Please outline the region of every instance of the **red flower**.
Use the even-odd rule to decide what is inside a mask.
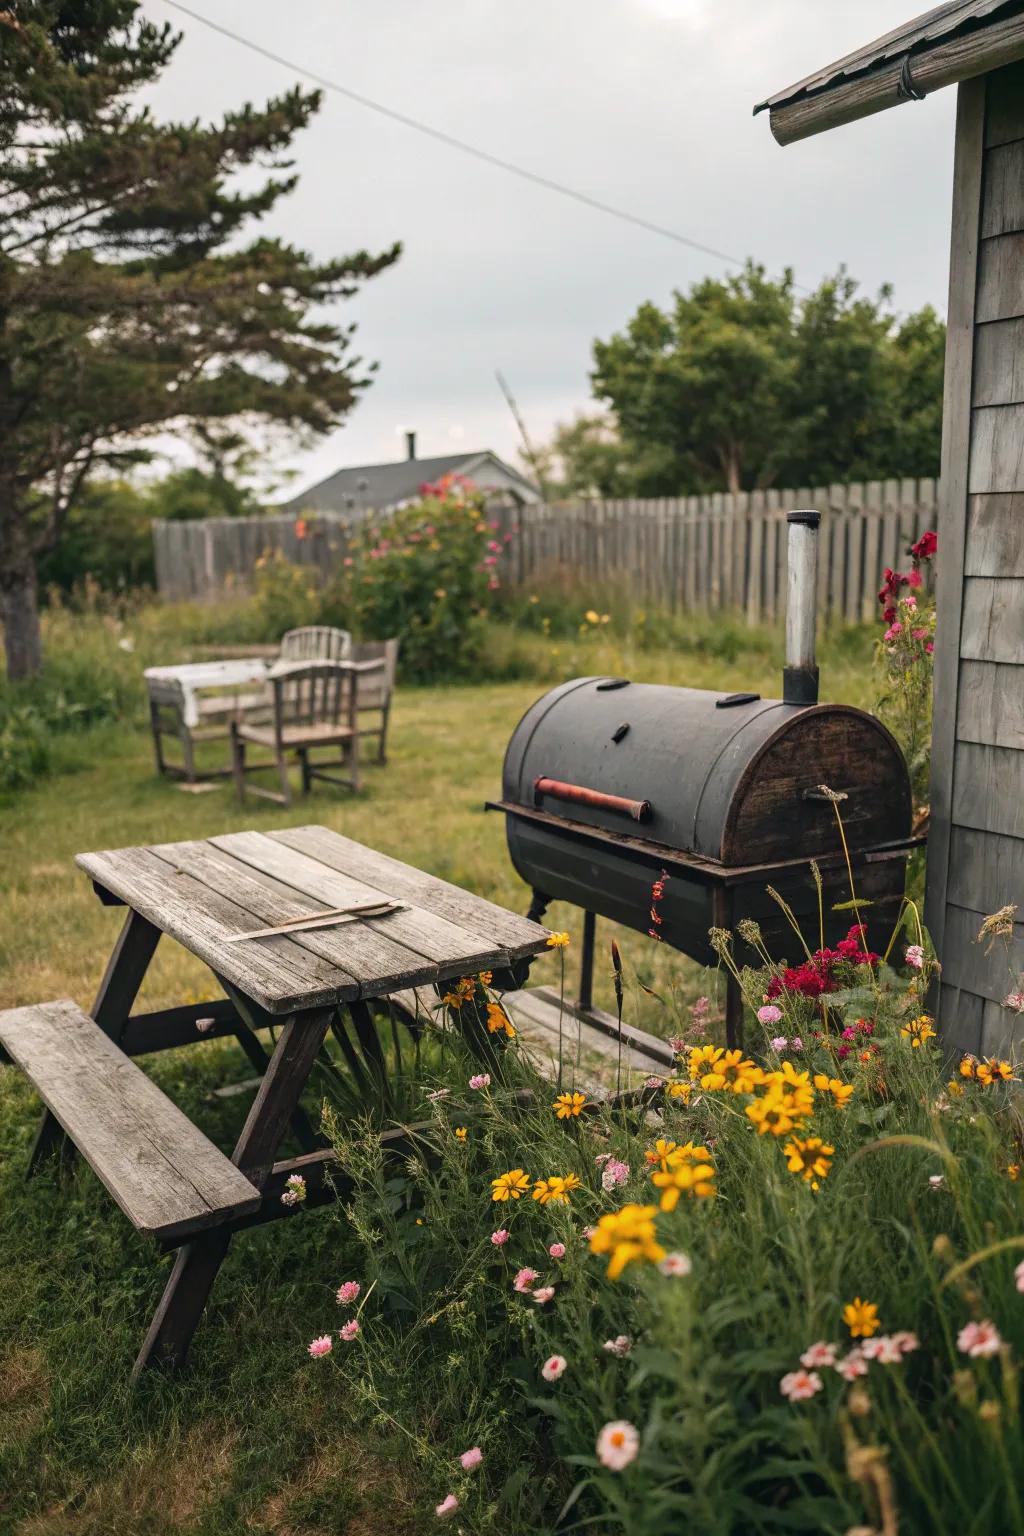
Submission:
[[[925,532],[917,542],[911,546],[910,553],[915,561],[929,559],[935,555],[937,548],[937,533],[930,530]]]

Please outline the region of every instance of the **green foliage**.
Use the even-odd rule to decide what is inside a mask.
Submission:
[[[490,592],[497,588],[497,525],[487,522],[482,497],[455,479],[447,479],[420,500],[401,508],[379,523],[367,523],[357,531],[342,568],[324,596],[322,611],[324,622],[335,621],[366,640],[400,636],[402,678],[418,682],[472,677],[478,669],[482,651],[485,615]]]
[[[876,643],[876,671],[880,685],[875,710],[898,740],[908,763],[915,807],[927,807],[929,797],[932,730],[933,658],[936,613],[932,564],[936,547],[935,535],[929,531],[914,547],[910,571],[905,574],[887,570],[880,595],[885,631]]]
[[[938,473],[945,326],[928,306],[900,320],[889,307],[890,291],[885,287],[874,300],[858,295],[857,284],[842,270],[803,300],[797,300],[790,271],[775,281],[751,261],[742,273],[725,279],[704,279],[676,295],[669,311],[645,302],[620,333],[594,343],[593,393],[611,417],[584,417],[558,430],[546,454],[550,477],[572,494],[653,496]]]
[[[344,298],[397,258],[398,248],[320,262],[275,238],[242,244],[244,229],[294,187],[288,148],[319,106],[319,93],[293,90],[258,109],[247,105],[215,124],[159,123],[139,94],[157,80],[178,46],[179,36],[142,18],[137,0],[95,0],[72,8],[52,0],[19,0],[16,10],[0,13],[0,200],[0,536],[8,666],[14,675],[32,673],[41,663],[35,608],[35,560],[55,544],[89,476],[103,464],[116,469],[140,457],[132,443],[169,426],[195,426],[207,442],[262,417],[301,435],[328,431],[342,420],[368,381],[368,369],[351,353],[351,329],[322,319],[322,307]]]

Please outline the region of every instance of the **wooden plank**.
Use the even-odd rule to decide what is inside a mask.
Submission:
[[[1024,673],[1019,665],[1008,665],[976,660],[963,660],[961,664],[959,692],[960,702],[957,724],[957,740],[991,744],[1024,752]],[[1024,897],[1024,883],[1020,893]]]
[[[954,826],[951,832],[950,850],[949,901],[963,908],[991,912],[1003,906],[1018,903],[1024,890],[1024,841],[998,834]]]
[[[964,571],[965,576],[1007,578],[1024,576],[1024,492],[972,496],[969,501]]]
[[[983,1003],[979,1054],[1020,1063],[1024,1043],[1024,1019],[1014,1010],[1003,1008],[1001,1000],[986,999]]]
[[[766,515],[765,494],[763,490],[755,490],[750,496],[748,525],[750,542],[746,591],[746,618],[748,625],[757,625],[762,621],[764,584],[763,569]]]
[[[1024,316],[982,325],[977,328],[972,389],[972,403],[976,406],[1024,403]]]
[[[987,238],[1024,230],[1024,137],[1013,142],[992,148],[985,155],[985,167],[981,217],[981,237]]]
[[[845,598],[843,616],[848,623],[855,624],[860,620],[863,601],[863,565],[865,521],[863,513],[864,487],[859,485],[846,486],[847,516],[847,565],[845,575]]]
[[[970,409],[983,152],[985,87],[983,79],[963,82],[958,92],[944,398],[939,515],[943,552],[937,575],[937,625],[934,664],[933,742],[930,792],[931,816],[926,882],[926,920],[938,952],[946,958],[944,931],[950,828],[953,817],[954,753],[973,749],[955,742],[968,464],[971,423]],[[950,981],[956,981],[956,959],[950,968]]]
[[[372,885],[383,883],[393,896],[425,907],[474,935],[482,931],[517,959],[541,952],[546,943],[546,929],[466,890],[323,827],[314,825],[285,829],[267,834],[274,841],[308,854],[330,868]]]
[[[881,520],[884,492],[883,482],[871,481],[865,487],[865,521],[861,618],[865,622],[872,622],[878,619],[880,612],[877,596],[882,580],[882,569],[880,556],[881,542]]]
[[[997,832],[1012,837],[1024,837],[1024,755],[1008,748],[968,742],[957,742],[954,751],[954,785],[951,821],[958,826]]]
[[[976,408],[972,414],[970,449],[969,493],[1024,491],[1024,403]]]
[[[1024,580],[1017,578],[968,577],[964,579],[960,654],[963,659],[1024,664]]]
[[[384,917],[368,918],[336,934],[321,930],[292,936],[302,944],[315,938],[318,947],[328,942],[346,956],[345,967],[362,982],[380,981],[384,970],[402,977],[390,990],[418,984],[403,976],[426,960],[441,966],[443,975],[450,975],[471,958],[478,969],[509,963],[508,951],[487,934],[454,923],[417,904]],[[292,895],[284,905],[307,911],[315,907],[393,897],[381,884],[373,884],[330,867],[317,858],[258,832],[242,832],[210,838],[211,847],[230,857],[221,876],[228,890],[233,873],[230,866],[255,875],[257,887],[267,876]],[[176,845],[169,845],[167,857],[174,861]],[[276,891],[270,891],[269,909],[278,898]]]
[[[940,1033],[944,1045],[958,1052],[980,1053],[982,1040],[983,1000],[955,986],[943,983],[941,987],[938,1013]]]
[[[977,996],[999,1003],[1009,992],[1017,990],[1020,976],[1024,969],[1024,923],[1014,923],[1013,936],[990,941],[978,942],[978,935],[988,912],[996,909],[987,907],[981,911],[965,909],[950,902],[947,909],[946,924],[947,945],[954,949],[957,959],[956,983],[962,988]]]
[[[1019,62],[990,73],[987,81],[985,135],[985,147],[989,148],[1024,138],[1024,62]]]
[[[1024,314],[1024,232],[1016,232],[982,242],[979,258],[977,316],[978,323],[995,321]]]
[[[17,1009],[0,1015],[0,1040],[134,1226],[145,1235],[169,1239],[200,1231],[226,1217],[254,1210],[259,1204],[258,1190],[70,999]]]
[[[178,874],[165,861],[142,847],[77,855],[76,862],[93,879],[179,943],[271,1013],[286,1013],[304,1007],[349,1000],[359,996],[359,982],[338,967],[319,959],[295,940],[284,937],[224,945],[222,938],[255,926],[255,913],[184,873]]]

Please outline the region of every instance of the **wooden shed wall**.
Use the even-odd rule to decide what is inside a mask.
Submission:
[[[927,916],[943,967],[939,1014],[942,1032],[956,1047],[1001,1054],[1024,1039],[1024,1019],[1001,1006],[1024,967],[1024,922],[1017,924],[1008,956],[998,942],[988,954],[976,937],[985,916],[1003,905],[1019,903],[1024,917],[1024,62],[961,84],[957,121],[941,493],[932,800],[933,823],[929,857]]]

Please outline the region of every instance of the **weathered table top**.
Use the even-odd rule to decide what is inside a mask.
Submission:
[[[101,887],[181,944],[268,1012],[281,1014],[384,995],[406,988],[505,965],[545,949],[547,930],[488,901],[323,827],[307,826],[272,832],[245,831],[200,840],[80,854],[75,862]],[[387,914],[323,928],[231,942],[231,936],[375,899],[394,899],[406,905]]]

